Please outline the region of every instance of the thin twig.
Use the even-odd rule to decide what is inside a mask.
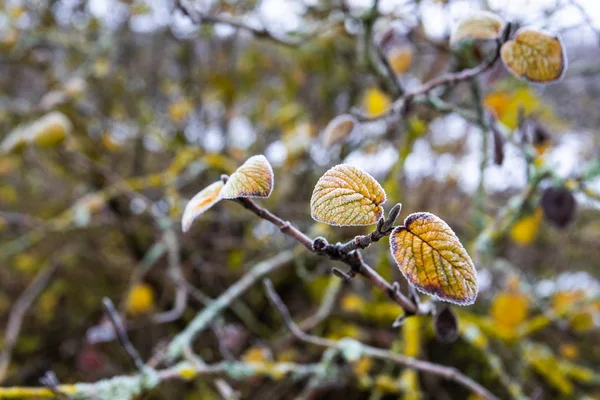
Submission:
[[[289,263],[293,258],[295,254],[291,251],[284,251],[256,265],[238,281],[232,285],[213,302],[195,316],[193,320],[172,340],[168,347],[167,353],[170,358],[174,359],[180,356],[185,347],[190,345],[196,335],[209,327],[211,322],[218,316],[238,298],[257,282],[265,276],[275,271]]]
[[[271,302],[279,312],[283,319],[285,324],[296,337],[301,340],[321,347],[334,348],[343,352],[351,346],[356,348],[355,354],[360,354],[391,361],[399,365],[401,365],[421,371],[437,375],[460,384],[473,392],[486,399],[493,400],[499,399],[477,382],[466,376],[455,368],[420,360],[395,353],[386,350],[365,345],[357,341],[336,341],[315,336],[306,333],[299,328],[293,320],[287,308],[275,290],[271,281],[265,279],[263,282],[268,296]]]
[[[38,273],[30,284],[16,301],[10,312],[3,343],[3,348],[0,354],[0,382],[4,381],[11,359],[13,350],[16,344],[21,328],[24,316],[38,296],[43,290],[58,267],[58,263],[52,262],[48,264]]]
[[[144,368],[144,363],[141,357],[129,339],[127,333],[120,316],[116,310],[113,303],[109,298],[105,297],[103,300],[103,305],[108,316],[117,334],[117,337],[119,341],[131,358],[137,369],[141,372]]]

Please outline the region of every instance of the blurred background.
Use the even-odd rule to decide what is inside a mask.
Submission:
[[[387,191],[386,210],[402,202],[402,219],[411,212],[430,211],[451,225],[475,261],[481,290],[475,306],[452,308],[459,318],[459,338],[449,345],[435,336],[431,317],[409,317],[401,328],[390,327],[402,309],[359,277],[346,284],[330,273],[336,262],[302,251],[271,277],[296,321],[306,321],[312,333],[332,339],[347,337],[407,355],[455,367],[502,398],[563,399],[600,399],[600,281],[600,74],[600,4],[593,0],[379,0],[273,0],[253,1],[91,0],[0,0],[0,329],[0,386],[41,386],[39,379],[50,369],[61,383],[87,382],[136,372],[102,310],[102,297],[111,298],[126,321],[129,338],[144,360],[149,360],[204,307],[259,262],[296,245],[273,226],[231,202],[221,202],[197,220],[185,236],[179,226],[184,205],[194,194],[236,168],[252,155],[264,154],[274,167],[275,185],[271,198],[258,202],[312,237],[326,236],[331,244],[370,232],[372,228],[335,228],[313,222],[308,202],[317,179],[332,166],[345,161],[371,173]],[[478,9],[494,11],[515,28],[530,26],[561,34],[570,64],[563,81],[542,87],[513,78],[499,62],[470,82],[443,86],[405,109],[400,118],[388,118],[394,99],[439,76],[478,65],[494,50],[493,42],[450,46],[448,38],[458,18]],[[243,399],[335,398],[358,399],[477,399],[462,387],[431,375],[364,357],[334,381],[308,388],[306,379],[259,377],[226,381]],[[254,363],[319,362],[323,351],[291,338],[259,283],[236,301],[194,344],[194,351],[208,363],[230,358]],[[214,377],[167,381],[139,399],[208,399],[224,397]],[[384,239],[363,252],[364,259],[388,280],[406,285]],[[342,113],[354,113],[360,121],[346,137],[323,135],[328,122]]]

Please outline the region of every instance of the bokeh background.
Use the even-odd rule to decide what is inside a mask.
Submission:
[[[331,242],[346,241],[370,229],[327,227],[310,219],[309,199],[316,181],[330,167],[344,161],[368,171],[383,184],[388,196],[387,208],[402,202],[402,217],[417,211],[431,211],[450,224],[477,263],[481,294],[473,307],[452,307],[460,322],[460,337],[449,345],[436,340],[430,317],[412,317],[399,329],[390,326],[402,310],[359,277],[344,285],[330,271],[337,263],[301,251],[271,278],[297,321],[307,320],[319,310],[327,311],[310,332],[333,339],[351,337],[375,346],[457,368],[502,398],[565,399],[600,399],[600,284],[598,277],[600,254],[600,5],[594,0],[485,1],[449,0],[383,0],[376,6],[374,23],[367,30],[364,16],[373,10],[371,1],[265,0],[261,1],[79,0],[0,0],[0,328],[0,385],[40,386],[39,378],[51,369],[61,383],[88,382],[136,371],[114,334],[102,308],[102,297],[111,297],[127,322],[130,339],[145,360],[149,360],[204,307],[259,262],[296,245],[275,228],[232,202],[221,202],[196,221],[188,234],[181,233],[180,218],[187,199],[255,154],[265,154],[276,172],[273,196],[259,203],[312,236],[325,235]],[[378,46],[407,91],[435,77],[479,64],[491,50],[489,46],[450,47],[448,38],[455,20],[476,9],[492,10],[517,27],[531,26],[562,34],[570,64],[563,81],[545,87],[517,80],[499,63],[477,78],[477,85],[466,82],[435,90],[436,104],[414,103],[399,120],[365,121],[343,140],[331,144],[321,135],[331,118],[350,111],[373,119],[387,112],[396,95],[369,61],[370,46]],[[459,385],[366,357],[349,367],[345,378],[308,390],[306,380],[258,377],[226,381],[244,399],[331,398],[364,399],[476,399]],[[318,362],[323,351],[291,339],[259,283],[234,303],[212,327],[195,341],[194,350],[209,364],[229,357],[250,362]],[[208,399],[221,397],[213,376],[167,382],[139,398],[154,399]],[[366,260],[387,280],[405,283],[391,256],[385,239],[363,252]],[[551,186],[575,198],[575,211],[553,219],[540,199]],[[480,108],[503,135],[468,119]]]

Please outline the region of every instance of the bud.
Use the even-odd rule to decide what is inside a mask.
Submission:
[[[576,200],[570,191],[564,188],[560,188],[550,187],[543,192],[540,202],[545,218],[554,223],[557,227],[562,228],[566,227],[573,219],[576,207]]]

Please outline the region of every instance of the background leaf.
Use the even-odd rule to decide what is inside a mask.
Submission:
[[[383,215],[383,208],[379,205],[386,201],[386,195],[380,184],[369,174],[357,168],[347,164],[340,164],[327,171],[319,180],[314,189],[311,200],[311,213],[314,220],[337,226],[359,226],[375,224]]]
[[[352,131],[358,123],[358,121],[352,115],[348,114],[343,114],[338,116],[331,120],[325,129],[323,133],[323,142],[326,147],[329,147],[335,144],[344,140]]]
[[[274,176],[272,168],[265,156],[261,155],[257,155],[251,157],[230,176],[222,192],[222,197],[226,199],[232,199],[242,197],[246,198],[257,197],[269,197],[272,191],[274,182]]]
[[[476,270],[468,254],[450,227],[442,219],[432,214],[423,212],[409,215],[402,226],[397,227],[390,236],[391,252],[401,271],[408,281],[422,292],[448,302],[464,305],[474,304],[478,290]]]
[[[499,35],[504,25],[504,22],[502,18],[496,14],[484,11],[478,11],[459,21],[454,30],[451,36],[451,43],[454,44],[464,39],[480,39],[484,40],[491,39],[496,39]]]
[[[501,54],[502,60],[509,71],[514,75],[525,80],[542,83],[547,83],[560,80],[567,68],[567,60],[563,43],[558,35],[552,35],[544,32],[531,29],[520,29],[516,34],[513,40],[504,43],[501,49]]]

